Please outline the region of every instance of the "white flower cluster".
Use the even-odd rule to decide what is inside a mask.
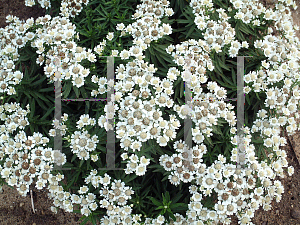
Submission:
[[[10,95],[16,94],[16,89],[12,86],[20,83],[23,77],[23,73],[16,69],[14,63],[18,60],[20,56],[18,53],[18,49],[24,47],[27,42],[32,40],[35,36],[35,34],[31,32],[27,32],[34,24],[34,19],[32,18],[27,19],[26,22],[22,21],[18,18],[14,16],[8,15],[6,18],[6,22],[10,24],[4,28],[0,28],[0,93],[6,93]]]
[[[293,22],[290,15],[290,9],[286,6],[295,5],[292,1],[277,3],[276,10],[272,12],[273,16],[271,19],[275,21],[275,28],[280,31],[283,31],[283,37],[278,37],[272,34],[273,29],[269,28],[268,36],[267,34],[263,40],[255,40],[254,47],[261,50],[268,60],[263,61],[260,70],[251,72],[244,77],[246,85],[243,92],[248,93],[252,91],[260,93],[262,92],[266,93],[265,107],[275,111],[276,115],[269,118],[266,111],[263,110],[259,112],[259,115],[252,128],[251,132],[259,132],[265,136],[264,145],[267,147],[271,147],[276,151],[287,142],[284,138],[280,137],[280,126],[285,127],[289,135],[294,134],[296,130],[300,130],[300,126],[296,124],[295,119],[300,115],[296,113],[299,108],[300,90],[299,83],[300,77],[298,60],[300,59],[299,42],[299,38],[295,37],[295,33],[292,26]],[[278,84],[284,84],[282,88],[277,87]]]
[[[136,154],[132,154],[131,153],[130,158],[127,153],[122,153],[122,155],[121,156],[124,161],[128,159],[131,161],[128,163],[127,164],[127,168],[125,169],[125,173],[128,174],[132,173],[134,172],[137,176],[141,176],[145,175],[146,171],[146,166],[150,164],[150,159],[145,158],[145,156],[142,156],[139,160],[139,158]]]
[[[234,9],[237,9],[237,12],[234,17],[235,19],[239,19],[244,22],[242,23],[248,24],[252,23],[251,24],[255,26],[260,26],[265,24],[264,20],[261,24],[260,17],[263,13],[263,18],[266,20],[276,20],[281,17],[283,17],[287,18],[286,14],[291,15],[289,6],[293,6],[294,10],[298,8],[295,2],[291,0],[283,1],[279,0],[277,4],[275,5],[276,11],[274,11],[270,8],[266,9],[263,5],[263,4],[255,0],[247,0],[243,1],[239,0],[231,0]]]
[[[4,167],[0,166],[1,172],[1,177],[5,178],[7,183],[12,186],[16,186],[20,194],[25,197],[29,191],[29,187],[36,178],[36,189],[43,189],[46,185],[52,168],[54,163],[63,164],[66,162],[66,156],[61,153],[58,154],[50,148],[46,147],[49,142],[49,139],[36,132],[31,136],[27,136],[23,129],[28,125],[27,115],[29,112],[29,105],[27,105],[27,110],[23,110],[18,103],[6,103],[0,106],[0,119],[5,122],[0,127],[0,144],[1,148],[0,159],[5,160]]]
[[[213,48],[217,53],[222,52],[222,48],[227,44],[231,44],[229,52],[231,57],[236,57],[239,50],[242,46],[238,41],[234,40],[235,35],[235,31],[228,22],[229,18],[224,9],[220,8],[221,9],[214,9],[218,12],[219,20],[217,21],[212,20],[207,14],[207,10],[213,10],[213,5],[212,0],[198,1],[194,0],[190,2],[190,6],[193,8],[193,12],[195,15],[195,19],[194,21],[198,28],[199,29],[204,31],[204,38],[209,48],[209,53]],[[246,46],[248,44],[243,44]]]
[[[73,85],[79,88],[84,85],[84,78],[88,76],[90,71],[79,64],[82,60],[86,59],[92,62],[96,62],[96,55],[89,50],[87,52],[86,49],[78,46],[75,42],[75,38],[78,38],[78,34],[76,34],[74,25],[70,23],[69,18],[63,17],[51,18],[50,14],[45,16],[37,18],[35,22],[36,25],[43,25],[43,27],[37,29],[35,33],[26,31],[35,24],[33,19],[28,19],[25,23],[17,18],[11,16],[7,16],[8,22],[12,22],[5,29],[1,28],[0,33],[2,42],[0,42],[1,51],[0,64],[1,69],[0,80],[0,92],[8,92],[9,95],[16,94],[14,87],[11,87],[7,84],[19,84],[23,77],[23,74],[19,71],[13,71],[15,67],[13,62],[19,59],[19,55],[17,49],[24,47],[27,42],[30,41],[32,47],[37,48],[37,52],[39,55],[37,59],[37,64],[41,65],[45,62],[44,70],[46,76],[50,78],[51,82],[54,82],[54,74],[56,70],[55,60],[61,59],[61,79],[72,79]],[[51,48],[48,52],[44,52],[47,47]]]
[[[84,126],[91,125],[95,125],[96,121],[94,118],[89,118],[89,115],[82,115],[77,123],[77,127],[78,129],[82,129],[82,131],[76,131],[72,134],[70,139],[71,145],[71,151],[81,160],[88,160],[90,157],[90,152],[92,152],[96,149],[97,145],[99,142],[97,135],[93,135],[91,138],[91,135],[85,130]]]
[[[146,49],[152,40],[155,40],[172,31],[170,26],[167,30],[167,25],[163,23],[162,27],[158,27],[161,18],[165,15],[172,16],[174,11],[166,7],[170,4],[166,1],[145,1],[145,3],[139,5],[134,17],[139,20],[126,28],[123,24],[118,24],[116,29],[128,32],[134,36],[134,44],[129,51],[124,50],[120,53],[121,59],[127,59],[131,56],[137,57],[133,61],[126,64],[126,67],[122,64],[118,66],[117,71],[118,73],[116,77],[119,81],[115,85],[116,94],[115,99],[118,105],[115,105],[115,110],[119,109],[119,116],[120,122],[116,123],[117,138],[120,138],[120,144],[123,149],[128,151],[130,149],[131,153],[139,151],[142,146],[142,142],[155,138],[160,146],[166,146],[168,141],[175,138],[176,134],[175,130],[179,127],[180,123],[174,116],[170,116],[170,121],[164,120],[158,107],[172,107],[174,103],[170,96],[173,94],[173,80],[166,78],[162,80],[152,75],[158,70],[152,65],[148,65],[148,62],[143,61],[144,56],[142,51]],[[138,160],[146,162],[139,165],[135,162],[131,161],[127,163],[126,173],[130,173],[134,172],[142,176],[146,171],[147,159],[140,158]],[[103,114],[98,121],[99,126],[107,128],[108,124],[107,118]],[[95,50],[100,56],[106,43],[105,39],[101,44],[95,47]],[[150,87],[156,91],[155,97],[151,99],[151,92]],[[96,83],[101,79],[95,77],[91,79]],[[153,30],[145,29],[149,26],[153,26]],[[135,86],[139,85],[139,91]],[[110,35],[107,39],[114,37]],[[132,92],[125,96],[127,92]]]
[[[54,127],[54,129],[50,129],[49,132],[49,136],[55,137],[56,135],[56,130],[60,130],[61,136],[63,136],[67,133],[66,132],[68,129],[66,125],[64,123],[68,118],[68,116],[65,112],[62,118],[62,122],[60,125],[59,122],[57,119],[53,120],[52,124]]]
[[[171,171],[171,175],[168,176],[169,181],[175,186],[179,185],[182,181],[186,183],[190,182],[196,178],[198,174],[197,170],[202,166],[206,164],[201,164],[202,160],[202,156],[207,152],[207,147],[203,144],[195,146],[191,149],[188,149],[188,147],[182,140],[174,142],[174,149],[176,149],[176,153],[171,156],[166,155],[162,155],[159,160],[161,165],[163,166],[166,171]]]
[[[39,3],[42,8],[47,8],[45,9],[51,8],[51,4],[50,0],[38,0],[38,5]],[[35,5],[36,5],[36,0],[25,0],[25,6],[31,7]]]
[[[74,25],[70,23],[69,19],[64,17],[59,17],[51,18],[48,14],[42,19],[37,18],[36,23],[38,24],[42,24],[43,28],[37,30],[37,39],[34,40],[31,45],[39,50],[36,52],[41,55],[38,57],[37,62],[40,65],[45,62],[46,64],[44,68],[45,75],[54,81],[54,74],[56,70],[55,60],[60,57],[61,61],[61,78],[62,80],[66,79],[67,80],[72,78],[73,85],[79,88],[84,85],[84,78],[88,76],[90,71],[79,64],[82,60],[86,59],[92,62],[96,62],[96,56],[92,53],[90,49],[87,52],[85,48],[77,46],[74,38],[78,38],[78,34],[76,34]],[[45,46],[51,47],[49,51],[45,53]]]
[[[60,10],[60,15],[63,17],[74,17],[80,13],[82,9],[82,4],[87,5],[89,2],[89,0],[75,0],[77,1],[69,0],[62,0]]]
[[[91,96],[97,96],[99,94],[103,94],[107,92],[108,91],[107,87],[104,86],[107,84],[107,78],[103,77],[98,78],[97,76],[93,75],[91,80],[93,83],[97,83],[99,86],[98,90],[94,90],[91,92]]]
[[[235,41],[235,32],[228,22],[228,17],[224,9],[218,9],[219,21],[212,21],[207,15],[207,9],[213,9],[213,3],[209,0],[191,2],[195,16],[195,22],[200,30],[205,30],[204,40],[190,40],[176,46],[171,45],[165,50],[173,56],[176,63],[185,69],[182,73],[174,67],[170,68],[165,79],[153,76],[157,69],[143,60],[143,51],[148,48],[151,42],[173,32],[169,24],[162,24],[161,19],[174,13],[167,0],[155,1],[144,1],[138,6],[134,17],[137,21],[126,27],[122,23],[117,25],[117,30],[121,30],[121,36],[130,33],[134,39],[134,45],[128,50],[121,51],[120,55],[123,60],[133,56],[137,58],[127,64],[118,66],[115,98],[116,104],[106,105],[105,110],[111,119],[114,112],[118,111],[117,137],[124,152],[121,156],[127,163],[126,174],[134,173],[139,176],[144,175],[151,160],[139,155],[143,142],[153,139],[162,147],[175,138],[180,124],[175,115],[170,115],[169,120],[163,119],[161,108],[171,108],[183,119],[190,115],[196,127],[192,131],[192,139],[197,145],[189,149],[184,141],[180,140],[174,143],[175,152],[172,156],[162,155],[159,160],[164,169],[170,173],[169,180],[174,185],[196,181],[189,188],[191,196],[186,218],[178,214],[172,224],[202,224],[214,221],[230,224],[230,215],[237,214],[240,224],[250,224],[256,210],[261,206],[266,210],[271,210],[271,200],[280,201],[284,188],[280,181],[274,180],[276,176],[284,177],[285,166],[290,176],[294,173],[293,167],[288,167],[285,151],[278,148],[286,144],[286,140],[280,136],[280,126],[285,126],[289,134],[298,129],[294,118],[289,116],[296,111],[299,101],[299,63],[298,39],[294,37],[292,22],[285,18],[290,12],[286,5],[296,5],[289,0],[279,2],[276,6],[277,11],[267,10],[257,1],[233,1],[234,7],[240,10],[234,15],[246,23],[252,21],[253,25],[257,25],[257,16],[263,13],[266,20],[275,20],[277,29],[284,31],[285,38],[277,38],[271,34],[273,29],[268,28],[269,34],[264,39],[255,42],[255,48],[260,48],[269,61],[264,61],[260,70],[246,75],[244,80],[249,86],[244,89],[248,94],[252,87],[255,92],[265,91],[267,97],[266,106],[284,115],[269,118],[267,110],[261,109],[253,127],[244,129],[246,136],[242,146],[245,150],[242,157],[238,151],[241,145],[238,141],[235,116],[232,105],[223,101],[227,94],[225,89],[218,86],[216,82],[207,82],[206,69],[212,71],[214,67],[209,56],[212,49],[220,53],[226,44],[230,44],[229,55],[235,57],[241,47],[248,48],[248,43]],[[69,212],[73,212],[73,204],[80,204],[81,213],[88,216],[99,207],[107,209],[107,215],[102,218],[101,224],[139,224],[142,216],[132,214],[132,206],[126,205],[134,192],[120,180],[113,181],[109,175],[99,176],[97,170],[93,170],[85,180],[86,185],[81,186],[78,195],[63,191],[59,183],[65,177],[60,174],[54,175],[50,173],[56,158],[61,165],[67,161],[63,154],[45,147],[50,141],[38,133],[28,136],[22,131],[16,134],[14,139],[9,136],[19,129],[23,129],[28,123],[26,116],[29,111],[21,110],[18,104],[6,104],[0,107],[0,119],[6,122],[0,128],[0,158],[6,161],[0,173],[11,186],[16,185],[21,195],[26,195],[30,184],[37,177],[36,185],[39,190],[49,183],[50,197],[54,199],[54,213],[60,207]],[[94,63],[97,57],[90,51],[77,46],[74,40],[75,28],[66,17],[70,14],[74,16],[81,10],[81,5],[71,4],[76,9],[68,13],[66,0],[62,5],[65,17],[52,18],[48,15],[37,19],[35,24],[43,26],[34,32],[26,32],[34,23],[34,19],[28,19],[25,23],[12,16],[6,17],[10,24],[4,29],[0,29],[1,41],[0,72],[0,91],[15,94],[14,89],[6,84],[18,84],[23,76],[21,72],[14,72],[14,61],[19,59],[18,50],[29,40],[39,55],[37,63],[41,65],[45,62],[45,74],[54,81],[55,60],[58,56],[62,61],[62,79],[73,79],[73,84],[78,87],[84,86],[84,78],[89,75],[89,70],[82,67],[79,63],[85,58]],[[203,163],[202,156],[208,152],[203,142],[205,137],[212,136],[213,127],[217,125],[220,118],[224,118],[230,125],[231,144],[239,146],[232,150],[231,163],[226,163],[225,156],[219,155],[217,160],[209,166]],[[72,152],[82,160],[91,158],[95,163],[98,159],[97,154],[91,154],[95,149],[98,142],[96,134],[92,138],[83,126],[96,125],[96,120],[86,115],[82,115],[76,126],[82,131],[76,131],[68,139],[71,143]],[[173,84],[180,75],[191,89],[193,101],[192,110],[187,107],[175,104],[171,96],[173,92]],[[250,132],[260,132],[264,139],[264,144],[272,153],[267,154],[272,163],[263,162],[259,163],[251,139]],[[104,78],[93,76],[91,81],[99,84],[99,89],[92,92],[93,96],[104,94],[112,83]],[[217,202],[212,210],[203,206],[201,201],[214,192],[217,193]],[[102,184],[100,195],[104,198],[98,204],[95,194],[89,193],[90,182],[96,189]],[[162,215],[154,219],[146,218],[145,224],[162,224],[166,222]],[[101,116],[98,121],[99,125],[109,131],[108,116]],[[104,40],[94,50],[100,57],[108,41]],[[246,169],[240,170],[234,165],[241,157]],[[112,41],[115,36],[110,32],[105,39]],[[277,83],[286,85],[282,89],[273,86]],[[210,93],[204,93],[202,86],[206,85]],[[62,124],[61,128],[63,136],[67,130]],[[118,50],[112,50],[112,55],[118,55]],[[45,53],[45,46],[50,47],[49,51]],[[69,117],[65,113],[63,122]],[[49,133],[54,136],[54,128]],[[52,123],[57,127],[57,120]],[[88,0],[81,1],[87,4]]]
[[[143,3],[138,5],[134,15],[133,14],[133,19],[136,19],[136,21],[126,27],[122,24],[117,25],[117,30],[125,31],[121,34],[125,35],[126,31],[127,32],[132,35],[134,39],[134,44],[137,45],[130,48],[135,48],[136,46],[141,47],[143,51],[150,45],[151,41],[157,40],[163,36],[168,35],[172,33],[172,27],[168,24],[162,23],[160,19],[164,17],[171,17],[174,13],[173,9],[168,7],[170,3],[165,0],[159,1],[143,1]],[[134,53],[135,50],[132,50],[135,55],[141,54],[140,52]]]
[[[96,202],[96,195],[91,193],[89,193],[89,188],[85,185],[81,186],[79,192],[78,190],[79,195],[75,194],[71,194],[68,192],[64,191],[62,186],[60,186],[58,182],[64,179],[64,175],[60,174],[56,174],[58,175],[52,176],[49,179],[49,183],[48,187],[50,194],[49,192],[49,197],[53,199],[53,203],[55,207],[51,207],[51,210],[56,213],[57,213],[57,208],[61,208],[68,212],[73,212],[74,203],[81,206],[81,213],[84,215],[88,216],[90,213],[98,208],[98,206]],[[93,174],[92,171],[91,174]]]
[[[59,174],[55,176],[51,176],[49,179],[50,184],[49,187],[49,195],[54,201],[55,207],[51,208],[53,212],[57,212],[58,207],[63,209],[69,212],[73,211],[73,204],[79,204],[81,208],[81,213],[86,216],[88,216],[99,207],[107,209],[107,215],[101,219],[101,224],[116,224],[122,222],[128,224],[138,224],[142,216],[132,214],[132,207],[127,205],[127,201],[132,198],[131,197],[134,193],[131,187],[125,186],[125,183],[120,180],[113,180],[106,172],[103,176],[98,175],[97,170],[92,170],[89,175],[85,180],[86,185],[84,185],[78,190],[79,195],[63,191],[62,187],[58,185],[58,182],[65,178],[63,175]],[[96,195],[89,192],[88,186],[91,182],[95,188],[98,188],[100,183],[102,186],[99,192],[100,196],[104,198],[98,203],[96,201]]]
[[[248,134],[244,140],[245,144],[245,165],[249,165],[248,169],[237,169],[235,165],[226,163],[225,157],[219,154],[218,160],[208,167],[204,164],[200,164],[197,171],[196,185],[190,185],[190,193],[192,194],[191,201],[189,205],[188,218],[194,221],[218,221],[226,224],[230,224],[230,215],[237,214],[242,224],[250,224],[256,210],[261,206],[266,210],[271,210],[271,202],[274,198],[278,203],[281,199],[281,195],[284,191],[283,186],[279,180],[272,182],[277,175],[282,175],[272,167],[275,163],[278,168],[287,166],[287,162],[285,152],[281,151],[284,156],[268,166],[266,162],[259,163],[256,158],[254,150],[254,145],[250,145],[251,135]],[[213,190],[218,194],[218,201],[213,210],[202,206],[201,200],[206,196],[210,196]],[[232,154],[231,161],[236,162],[238,151],[234,147]],[[289,175],[293,173],[293,168],[289,167]],[[232,140],[232,144],[237,144],[236,137]],[[182,172],[181,166],[176,169]],[[263,186],[256,186],[259,182]],[[169,165],[173,163],[169,161]]]

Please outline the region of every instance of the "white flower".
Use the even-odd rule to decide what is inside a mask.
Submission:
[[[89,216],[91,212],[87,206],[83,206],[81,209],[81,214],[82,214],[88,217]]]
[[[125,60],[123,59],[129,59],[130,56],[130,52],[126,50],[122,50],[120,54],[121,59]]]
[[[145,156],[142,156],[140,159],[140,161],[141,165],[145,165],[146,166],[150,163],[150,159],[145,158]]]
[[[118,50],[112,50],[111,56],[118,56],[119,52]]]
[[[174,174],[176,173],[172,172],[171,171],[171,175],[168,176],[168,178],[171,184],[175,185],[176,186],[180,184],[180,180],[178,176]]]
[[[109,184],[111,179],[111,177],[109,175],[105,174],[103,175],[105,176],[100,178],[100,183],[104,185],[105,186]]]
[[[116,29],[119,30],[121,30],[122,31],[125,27],[126,26],[122,23],[119,24],[118,23]]]
[[[291,166],[289,167],[288,168],[288,175],[290,176],[294,174],[294,168],[295,167]]]
[[[157,217],[157,221],[159,224],[163,224],[165,220],[164,216],[160,215]]]
[[[249,43],[247,41],[243,41],[242,44],[243,49],[244,48],[248,48],[249,47]]]
[[[57,214],[58,211],[56,207],[52,206],[51,207],[51,211],[56,214]]]
[[[75,75],[74,77],[73,75],[73,80],[72,81],[73,85],[79,88],[80,87],[84,85],[84,81],[83,77],[82,77],[79,75]]]
[[[121,158],[124,160],[128,159],[128,154],[126,152],[121,154]]]
[[[166,11],[166,13],[169,17],[173,15],[174,13],[173,9],[172,8],[168,8]]]
[[[146,166],[141,164],[137,166],[136,169],[136,175],[140,176],[145,175],[146,170]]]
[[[114,33],[113,32],[109,32],[106,37],[110,42],[114,37]]]
[[[91,159],[94,163],[95,162],[98,160],[98,155],[91,155]]]
[[[139,160],[138,156],[134,154],[133,154],[128,158],[132,161],[131,162],[137,163]]]
[[[77,192],[80,194],[84,194],[88,192],[89,190],[88,186],[85,186],[85,185],[79,188],[81,189]]]

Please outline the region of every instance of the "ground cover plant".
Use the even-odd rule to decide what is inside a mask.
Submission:
[[[279,1],[274,10],[265,8],[259,1],[123,1],[37,1],[49,14],[44,17],[22,21],[12,15],[7,17],[9,25],[0,31],[1,60],[0,87],[2,104],[0,108],[1,116],[0,142],[1,152],[1,177],[9,186],[16,186],[21,195],[26,195],[33,184],[39,189],[48,188],[53,202],[52,211],[61,208],[69,212],[80,212],[84,215],[83,222],[90,221],[103,224],[218,224],[230,224],[230,215],[237,215],[240,224],[250,224],[255,211],[261,206],[266,210],[271,210],[271,200],[279,202],[284,191],[283,186],[276,178],[283,177],[283,170],[293,175],[293,168],[288,166],[285,151],[279,148],[287,143],[279,128],[285,129],[289,135],[300,129],[294,119],[300,116],[294,112],[299,108],[299,39],[293,34],[298,27],[293,26],[290,15],[290,7],[297,7],[293,1]],[[237,98],[237,56],[253,56],[245,60],[245,108],[244,168],[237,169],[239,149],[237,133],[236,102],[224,100]],[[114,103],[110,105],[100,101],[62,101],[62,124],[54,120],[54,81],[62,79],[62,98],[76,99],[107,98],[107,90],[114,85]],[[114,125],[116,139],[115,167],[124,170],[106,170],[107,142],[107,131]],[[106,58],[100,56],[115,56],[115,81],[107,80]],[[192,119],[192,135],[184,139],[184,122],[189,114]],[[61,152],[53,147],[58,126],[61,131],[63,147]],[[185,104],[186,86],[191,90],[192,110]],[[114,118],[115,124],[109,124],[107,118]],[[35,1],[24,1],[27,6],[33,5]],[[54,169],[54,164],[62,165],[62,169]],[[191,139],[193,146],[186,145]]]

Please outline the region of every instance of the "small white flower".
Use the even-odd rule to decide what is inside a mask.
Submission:
[[[145,175],[146,170],[146,166],[141,164],[137,166],[136,169],[136,175],[140,176]]]
[[[114,37],[114,33],[113,32],[109,32],[106,37],[110,42]]]
[[[88,192],[89,190],[89,188],[88,187],[84,185],[85,186],[80,187],[80,190],[77,192],[80,194],[84,194]]]
[[[95,162],[98,160],[98,155],[91,155],[91,159],[94,163]]]
[[[294,168],[295,167],[292,166],[288,167],[288,172],[289,176],[293,175],[294,173]]]

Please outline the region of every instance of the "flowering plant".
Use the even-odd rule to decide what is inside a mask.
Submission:
[[[131,0],[119,1],[72,1],[62,0],[58,10],[52,8],[56,1],[37,1],[50,13],[42,17],[22,21],[10,14],[7,18],[8,26],[0,30],[0,70],[0,91],[3,104],[0,108],[0,142],[1,176],[9,186],[16,186],[21,195],[26,195],[33,183],[38,189],[47,188],[53,202],[52,211],[56,213],[58,208],[71,212],[82,212],[84,221],[106,224],[230,224],[231,215],[237,215],[240,224],[250,224],[255,211],[261,206],[266,210],[271,210],[271,200],[280,201],[284,189],[277,177],[284,177],[284,170],[292,176],[294,167],[289,167],[286,158],[286,152],[279,148],[287,143],[283,135],[284,130],[290,135],[300,129],[296,122],[299,99],[299,40],[293,32],[299,28],[292,24],[290,7],[298,8],[292,0],[279,1],[274,9],[267,9],[256,0],[204,1]],[[236,128],[240,119],[237,112],[240,106],[228,101],[237,98],[239,65],[234,58],[239,56],[251,56],[245,65],[244,87],[245,99],[243,135]],[[53,119],[55,99],[52,86],[59,80],[62,84],[62,98],[74,100],[62,101],[61,109],[64,113],[61,119]],[[102,56],[115,56],[115,80],[105,76],[111,69]],[[107,148],[108,133],[115,129],[115,151],[112,155]],[[113,99],[107,103],[103,101],[73,101],[82,97],[86,99]],[[55,149],[58,133],[62,140],[62,149]],[[26,1],[27,6],[35,5],[35,1]],[[111,97],[108,93],[113,86],[115,91]],[[55,164],[62,167],[54,168]]]

